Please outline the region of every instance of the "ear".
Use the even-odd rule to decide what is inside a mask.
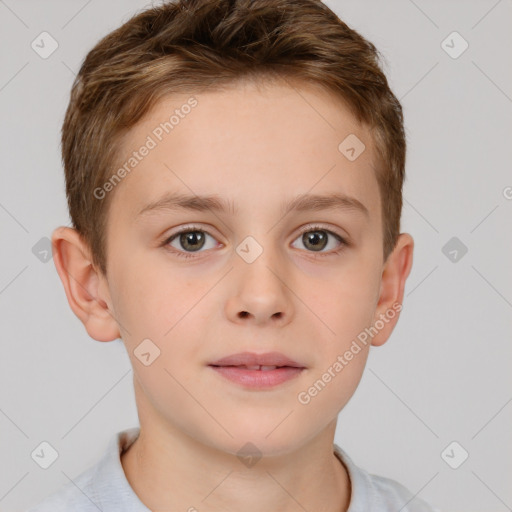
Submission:
[[[373,336],[371,344],[374,346],[380,346],[385,343],[391,334],[398,320],[402,306],[405,283],[412,267],[414,242],[413,238],[408,233],[401,233],[398,238],[397,242],[394,249],[390,254],[384,266],[381,281],[380,293],[372,326],[379,331]],[[380,329],[376,328],[382,324],[384,326]]]
[[[112,314],[113,310],[107,281],[105,276],[93,266],[90,248],[82,239],[80,235],[75,229],[66,227],[58,227],[52,234],[52,242],[53,260],[60,278],[63,284],[69,305],[77,317],[81,320],[90,336],[97,341],[111,341],[120,337],[120,332],[116,321]]]

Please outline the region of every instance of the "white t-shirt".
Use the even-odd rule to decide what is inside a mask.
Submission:
[[[128,482],[121,464],[120,454],[134,442],[139,434],[141,428],[135,427],[118,433],[113,436],[103,457],[94,465],[26,512],[151,512],[148,508],[142,503]],[[370,474],[356,466],[351,459],[338,445],[334,444],[334,452],[347,467],[351,483],[351,501],[347,512],[441,512],[436,508],[431,506],[411,493],[403,486],[394,480]]]

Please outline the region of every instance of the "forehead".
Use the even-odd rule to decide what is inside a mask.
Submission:
[[[341,99],[317,86],[287,82],[268,84],[246,83],[228,85],[223,89],[190,94],[173,94],[159,101],[145,117],[129,131],[123,142],[121,163],[128,171],[120,184],[116,186],[112,208],[122,208],[132,218],[147,204],[156,200],[166,191],[202,195],[218,194],[233,202],[236,210],[257,205],[264,207],[275,203],[281,209],[283,197],[291,198],[301,194],[312,193],[339,192],[356,198],[366,206],[372,215],[379,216],[379,196],[374,168],[374,145],[367,128],[359,124]]]

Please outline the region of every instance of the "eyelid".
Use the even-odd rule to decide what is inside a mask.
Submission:
[[[178,227],[172,234],[164,236],[164,244],[174,237],[184,232],[202,231],[215,238],[217,238],[209,231],[214,229],[211,227],[205,228],[204,226],[192,224],[188,224]]]
[[[305,225],[298,228],[298,234],[300,235],[308,231],[321,230],[327,231],[336,236],[348,244],[348,236],[341,233],[338,228],[327,223],[319,222],[318,223],[312,222],[314,223],[309,223]]]

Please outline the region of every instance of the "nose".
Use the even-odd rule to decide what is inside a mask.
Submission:
[[[236,274],[232,276],[234,280],[233,292],[226,305],[226,312],[229,319],[235,323],[248,322],[257,325],[262,325],[266,324],[283,326],[291,321],[293,313],[292,293],[285,273],[281,273],[276,266],[276,261],[272,264],[270,258],[262,256],[265,252],[255,261],[249,264],[244,261],[237,262]]]

